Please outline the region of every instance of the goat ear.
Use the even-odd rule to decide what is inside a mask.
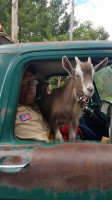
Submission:
[[[74,70],[71,64],[66,56],[63,56],[62,61],[63,68],[67,71],[70,76],[74,74]]]
[[[104,60],[94,67],[95,72],[99,71],[100,70],[105,67],[106,67],[106,66],[108,62],[108,58],[107,56]]]
[[[91,59],[92,58],[88,57],[88,63],[92,64],[91,63]]]
[[[75,58],[76,64],[80,64],[81,62],[78,57],[75,56]]]

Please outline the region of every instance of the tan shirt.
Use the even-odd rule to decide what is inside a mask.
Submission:
[[[48,125],[43,118],[42,115],[39,110],[37,106],[36,107],[32,109],[32,107],[28,106],[20,106],[22,105],[18,106],[15,122],[15,129],[14,127],[15,134],[18,138],[23,139],[27,139],[38,140],[43,141],[43,140],[47,142],[49,141],[47,135],[48,131],[50,130]]]

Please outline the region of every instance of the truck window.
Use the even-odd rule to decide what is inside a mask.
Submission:
[[[99,71],[95,74],[95,79],[94,79],[96,84],[99,95],[102,101],[103,100],[107,100],[112,102],[112,70],[111,66],[109,66]]]

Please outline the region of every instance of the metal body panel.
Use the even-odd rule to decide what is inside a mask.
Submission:
[[[5,54],[7,53],[12,54],[18,54],[18,55],[36,51],[41,52],[54,50],[57,51],[68,50],[72,49],[79,50],[111,50],[112,48],[112,41],[71,41],[73,42],[67,41],[63,41],[65,42],[44,42],[26,43],[21,43],[17,44],[5,45],[0,46],[0,53]]]
[[[22,146],[3,147],[5,150],[6,159],[4,160],[4,164],[14,163],[18,164],[23,158],[29,159],[29,166],[21,172],[12,174],[10,173],[0,173],[0,188],[4,186],[13,189],[13,194],[11,194],[10,199],[16,198],[16,192],[20,193],[20,197],[23,191],[27,191],[30,197],[33,196],[33,192],[38,195],[38,190],[45,192],[39,196],[39,199],[48,199],[45,197],[51,197],[55,199],[59,199],[63,198],[59,195],[63,193],[63,197],[66,195],[71,199],[75,198],[75,196],[81,199],[99,199],[106,197],[110,200],[110,193],[112,189],[112,172],[111,168],[112,164],[112,145],[105,145],[90,143],[91,144],[83,143],[75,143],[55,144],[51,144],[38,147],[38,145],[30,146],[26,145]],[[3,197],[8,198],[7,193]],[[2,153],[0,153],[0,157],[2,157]],[[36,195],[34,199],[38,199]]]

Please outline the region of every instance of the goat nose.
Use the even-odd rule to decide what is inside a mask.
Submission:
[[[91,86],[92,87],[88,87],[87,89],[91,94],[93,91],[93,87]]]

